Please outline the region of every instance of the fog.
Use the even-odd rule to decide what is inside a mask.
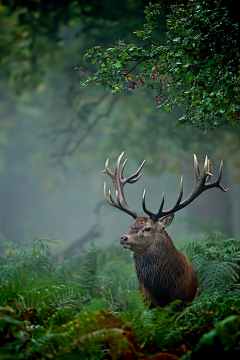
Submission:
[[[92,240],[97,245],[118,241],[119,237],[128,231],[129,226],[134,221],[130,216],[112,207],[104,200],[103,191],[103,184],[105,180],[114,195],[113,186],[109,177],[103,173],[106,157],[110,158],[109,167],[113,170],[118,156],[124,149],[125,157],[129,159],[124,171],[128,176],[137,170],[140,163],[128,157],[128,148],[120,148],[111,144],[113,152],[105,153],[97,143],[102,141],[102,123],[88,138],[90,146],[79,148],[76,154],[65,159],[63,164],[53,156],[54,146],[49,139],[44,137],[48,130],[41,120],[44,115],[44,101],[34,121],[31,112],[20,117],[18,109],[25,105],[22,98],[15,99],[8,118],[9,126],[6,136],[6,142],[2,147],[1,192],[1,234],[4,239],[16,242],[24,241],[32,237],[49,237],[59,239],[66,252],[70,245],[69,254],[86,250]],[[197,230],[185,218],[194,218],[200,221],[205,225],[214,228],[215,221],[219,220],[225,228],[235,235],[239,235],[239,201],[239,187],[231,180],[231,176],[226,177],[228,164],[224,164],[223,178],[221,182],[223,186],[231,188],[226,194],[218,189],[208,190],[186,208],[177,213],[174,221],[168,231],[172,238],[178,242],[193,240],[197,237]],[[165,210],[173,205],[178,197],[180,174],[184,175],[184,199],[195,185],[192,153],[186,153],[183,159],[181,156],[182,165],[179,172],[164,172],[151,177],[145,166],[142,171],[143,177],[134,185],[127,184],[125,188],[126,199],[130,207],[138,213],[143,215],[141,203],[143,189],[146,189],[146,205],[152,211],[157,211],[161,201],[161,193],[165,192]],[[214,163],[214,177],[217,177],[219,163]],[[147,156],[144,152],[139,154],[139,158],[143,159]],[[204,158],[199,158],[201,172]],[[172,157],[170,148],[168,157]]]
[[[142,193],[146,188],[146,205],[153,213],[159,209],[163,190],[165,194],[165,209],[174,206],[179,193],[180,174],[183,174],[185,199],[195,184],[193,164],[193,152],[198,156],[201,172],[205,156],[209,156],[213,163],[213,179],[217,178],[221,159],[224,164],[222,185],[230,188],[226,194],[219,189],[208,190],[186,208],[176,213],[174,221],[168,231],[176,243],[198,239],[199,230],[188,218],[192,218],[210,228],[222,226],[234,236],[240,236],[239,219],[240,210],[239,199],[239,135],[234,127],[222,127],[219,131],[204,133],[197,129],[179,129],[175,132],[174,121],[177,116],[181,116],[181,110],[161,115],[154,99],[155,91],[139,89],[114,97],[106,91],[92,87],[82,90],[79,84],[81,72],[74,70],[79,66],[90,75],[93,67],[82,59],[86,49],[98,44],[105,48],[114,44],[117,38],[121,37],[129,41],[134,37],[133,33],[143,22],[144,1],[136,8],[127,1],[121,10],[128,20],[123,23],[117,18],[115,8],[108,9],[109,13],[99,14],[94,6],[90,9],[93,19],[89,26],[87,15],[83,14],[81,20],[59,26],[60,45],[56,38],[57,49],[44,48],[41,41],[33,50],[39,55],[34,68],[31,62],[17,68],[21,75],[9,73],[7,79],[2,79],[0,86],[1,93],[0,152],[0,230],[2,239],[17,242],[24,241],[32,237],[47,237],[59,239],[63,250],[71,255],[87,249],[92,240],[98,245],[118,241],[119,237],[128,231],[132,218],[123,212],[108,205],[103,197],[103,184],[105,180],[114,195],[111,179],[102,173],[106,159],[110,158],[110,168],[114,169],[117,157],[125,150],[124,157],[129,159],[124,171],[127,176],[136,171],[142,160],[147,159],[142,171],[143,177],[134,185],[126,185],[125,194],[130,207],[142,215]],[[161,30],[158,39],[164,39],[165,11],[163,6]],[[109,16],[109,22],[98,23],[100,17]],[[12,45],[19,46],[17,37]],[[17,61],[17,55],[12,54],[13,59]]]

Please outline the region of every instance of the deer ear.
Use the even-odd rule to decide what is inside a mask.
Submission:
[[[174,218],[174,214],[170,214],[172,215],[169,215],[165,217],[160,220],[161,224],[165,227],[168,227],[172,222]]]

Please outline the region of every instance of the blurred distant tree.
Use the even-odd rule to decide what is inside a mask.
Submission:
[[[101,2],[94,0],[83,0],[79,1],[73,0],[66,1],[60,0],[41,1],[35,0],[10,0],[0,0],[0,45],[1,79],[5,79],[11,84],[14,91],[22,92],[25,89],[34,89],[37,85],[43,81],[43,77],[46,73],[51,72],[56,60],[61,61],[62,49],[68,47],[71,39],[64,37],[63,27],[77,29],[74,35],[77,39],[81,37],[81,41],[86,46],[93,45],[93,38],[102,44],[106,38],[109,40],[113,39],[117,36],[123,36],[123,33],[132,32],[133,26],[138,26],[142,11],[148,1],[144,0],[127,0],[123,1],[119,0],[114,1],[108,0]],[[126,20],[119,26],[119,20],[124,16]],[[131,22],[127,20],[131,18]],[[74,63],[72,69],[74,69]]]
[[[46,127],[45,135],[54,146],[53,155],[57,159],[74,154],[100,120],[110,114],[113,102],[111,98],[98,92],[87,93],[86,96],[80,93],[77,81],[75,68],[79,63],[79,54],[82,59],[86,48],[94,45],[96,41],[104,46],[109,41],[114,41],[117,36],[123,37],[127,35],[128,40],[131,40],[134,28],[140,26],[144,18],[143,9],[149,0],[121,0],[100,2],[96,0],[88,0],[78,1],[74,0],[64,1],[51,0],[46,2],[35,0],[30,1],[26,0],[0,0],[0,73],[1,77],[0,92],[0,111],[6,115],[1,118],[1,129],[9,129],[8,108],[12,108],[14,103],[20,99],[14,96],[29,92],[27,96],[24,95],[24,111],[30,107],[42,107],[43,100],[45,112],[52,111],[47,118],[43,116],[41,121]],[[1,136],[0,145],[7,141]],[[160,35],[164,38],[164,32]]]
[[[98,63],[98,69],[93,76],[88,76],[80,83],[83,88],[89,84],[94,85],[100,85],[115,95],[127,89],[132,90],[145,87],[158,90],[155,97],[161,112],[170,111],[177,105],[184,108],[182,116],[175,120],[175,125],[197,127],[203,130],[217,129],[224,124],[240,123],[239,79],[240,69],[239,39],[239,24],[234,1],[196,0],[179,2],[173,6],[170,14],[167,19],[168,30],[165,44],[159,44],[154,37],[154,30],[159,29],[160,4],[150,4],[145,9],[147,23],[144,25],[144,29],[136,31],[136,35],[143,40],[150,40],[150,44],[139,45],[134,43],[128,44],[123,40],[119,40],[116,45],[103,52],[100,46],[95,46],[86,52],[85,59],[92,58],[92,63]]]

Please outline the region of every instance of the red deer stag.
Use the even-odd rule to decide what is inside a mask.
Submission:
[[[120,243],[123,247],[131,250],[134,254],[135,267],[137,276],[139,281],[139,290],[145,293],[145,300],[151,302],[151,307],[159,306],[163,307],[177,299],[182,300],[181,310],[185,307],[187,303],[193,300],[196,294],[197,288],[197,275],[194,268],[182,253],[177,250],[172,241],[165,230],[166,227],[170,225],[174,217],[174,213],[184,208],[200,195],[201,193],[210,188],[217,187],[225,192],[229,189],[224,189],[220,184],[222,174],[223,164],[221,161],[219,175],[216,181],[212,182],[212,165],[207,156],[204,164],[202,177],[200,174],[197,158],[194,154],[194,166],[196,177],[196,184],[187,198],[181,202],[183,193],[183,178],[181,175],[180,188],[180,193],[175,205],[169,210],[163,211],[164,199],[164,192],[162,195],[162,200],[158,213],[152,213],[146,208],[145,201],[145,189],[143,193],[142,206],[144,211],[149,217],[141,217],[127,205],[123,191],[123,188],[126,183],[132,184],[139,180],[141,176],[140,172],[145,162],[145,159],[134,174],[126,178],[123,177],[123,172],[127,159],[124,162],[120,171],[120,163],[124,152],[118,157],[114,174],[109,168],[109,159],[106,161],[104,173],[110,176],[115,186],[117,202],[113,200],[110,190],[108,195],[106,189],[106,183],[104,183],[104,195],[106,200],[110,205],[119,209],[131,215],[135,220],[128,233],[120,238]]]

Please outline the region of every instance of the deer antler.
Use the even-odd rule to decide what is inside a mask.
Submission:
[[[188,196],[185,200],[181,202],[183,194],[183,178],[181,175],[180,186],[180,191],[179,196],[175,205],[170,209],[166,211],[162,211],[164,203],[164,191],[162,194],[162,201],[158,213],[153,213],[147,210],[145,203],[145,189],[143,193],[142,205],[144,212],[149,215],[150,218],[155,222],[162,217],[176,212],[187,206],[189,204],[203,192],[208,189],[215,187],[219,188],[225,192],[229,189],[224,189],[220,183],[222,176],[223,164],[222,160],[220,166],[219,175],[216,181],[212,182],[212,165],[209,159],[206,157],[203,169],[202,177],[200,174],[199,167],[196,155],[194,153],[194,167],[196,178],[196,183],[194,187]]]
[[[132,175],[126,178],[123,177],[123,171],[127,161],[127,158],[124,162],[120,172],[120,166],[121,160],[124,154],[124,152],[122,152],[117,161],[115,169],[115,173],[111,173],[113,172],[109,169],[108,162],[109,164],[109,160],[108,158],[105,165],[105,169],[103,172],[110,176],[114,184],[116,191],[117,203],[113,200],[110,189],[109,192],[109,198],[106,189],[106,181],[104,184],[104,196],[106,200],[110,205],[119,209],[127,213],[133,217],[135,220],[139,215],[134,211],[127,205],[123,191],[123,188],[126,183],[128,183],[132,184],[139,180],[142,174],[139,174],[145,162],[145,159],[142,163],[136,172]]]

